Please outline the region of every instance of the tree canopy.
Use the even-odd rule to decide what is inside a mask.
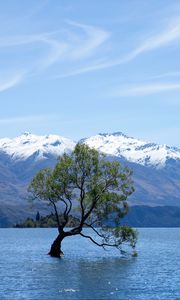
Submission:
[[[121,251],[124,244],[128,245],[135,249],[137,237],[136,231],[127,226],[121,226],[121,220],[128,212],[128,207],[127,198],[132,194],[134,190],[132,182],[132,172],[127,168],[121,166],[119,162],[115,161],[108,161],[104,156],[94,149],[89,148],[86,144],[77,144],[73,152],[69,154],[64,153],[59,159],[53,170],[48,168],[39,171],[30,184],[29,190],[34,197],[46,202],[53,207],[56,216],[58,232],[58,236],[52,245],[49,254],[58,257],[62,254],[61,243],[65,237],[79,234],[83,237],[88,239],[98,246],[103,247],[115,247]],[[69,220],[70,214],[74,214],[78,220],[78,225],[68,230],[65,227]],[[64,218],[59,219],[59,210]],[[89,227],[88,234],[84,227]]]

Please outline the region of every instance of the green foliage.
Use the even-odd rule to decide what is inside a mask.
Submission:
[[[135,247],[137,236],[135,231],[128,227],[121,227],[121,220],[128,212],[128,207],[127,198],[132,194],[134,190],[131,177],[132,173],[128,168],[123,168],[118,161],[111,162],[106,160],[105,156],[83,144],[77,144],[74,150],[71,154],[63,154],[59,159],[54,169],[43,169],[34,177],[30,185],[29,190],[32,194],[34,198],[38,198],[47,202],[54,207],[58,227],[60,232],[66,226],[69,220],[69,215],[74,211],[78,211],[78,216],[79,224],[67,235],[82,234],[83,226],[88,226],[102,238],[102,246],[113,245],[120,249],[122,243],[127,243],[133,248]],[[57,202],[62,212],[63,217],[60,221],[57,211]],[[107,220],[111,220],[111,227],[108,223]],[[95,227],[100,229],[100,231],[94,230]]]
[[[29,218],[27,218],[23,223],[23,227],[22,224],[17,224],[13,227],[22,228],[20,227],[29,228],[35,228],[36,227],[36,223],[33,219]]]
[[[55,228],[57,227],[57,223],[56,216],[53,214],[52,214],[45,216],[41,217],[38,221],[30,218],[27,218],[24,222],[16,224],[14,227],[19,228]],[[78,221],[75,217],[71,216],[69,216],[69,220],[66,226],[69,227],[73,227],[78,225]],[[63,219],[63,215],[59,215],[59,218],[62,219]]]

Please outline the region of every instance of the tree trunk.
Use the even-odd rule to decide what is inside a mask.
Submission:
[[[63,253],[61,249],[61,243],[65,236],[63,232],[61,233],[60,233],[54,241],[48,254],[53,257],[56,257],[61,258],[59,257],[63,255]]]

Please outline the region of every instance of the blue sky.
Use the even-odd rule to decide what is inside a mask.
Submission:
[[[0,1],[0,100],[1,104],[0,115],[0,137],[13,137],[27,131],[37,134],[58,134],[76,140],[99,133],[121,131],[129,135],[147,140],[176,146],[180,147],[180,0],[125,0],[75,0],[33,0],[29,1],[13,0]]]

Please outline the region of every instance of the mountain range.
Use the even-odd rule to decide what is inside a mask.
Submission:
[[[144,141],[128,136],[120,132],[112,133],[100,134],[87,138],[81,139],[78,143],[84,143],[106,154],[107,159],[119,161],[133,170],[133,179],[135,188],[135,192],[129,200],[130,206],[135,206],[144,205],[149,207],[162,206],[180,207],[180,149],[177,148]],[[39,136],[26,132],[21,135],[12,139],[6,138],[0,139],[0,225],[6,226],[23,219],[27,216],[34,216],[35,210],[40,209],[42,214],[47,214],[47,207],[43,206],[37,202],[33,206],[28,202],[27,187],[35,173],[42,168],[47,167],[53,167],[57,160],[58,156],[65,152],[71,152],[74,148],[77,142],[71,140],[57,135],[53,135]]]

